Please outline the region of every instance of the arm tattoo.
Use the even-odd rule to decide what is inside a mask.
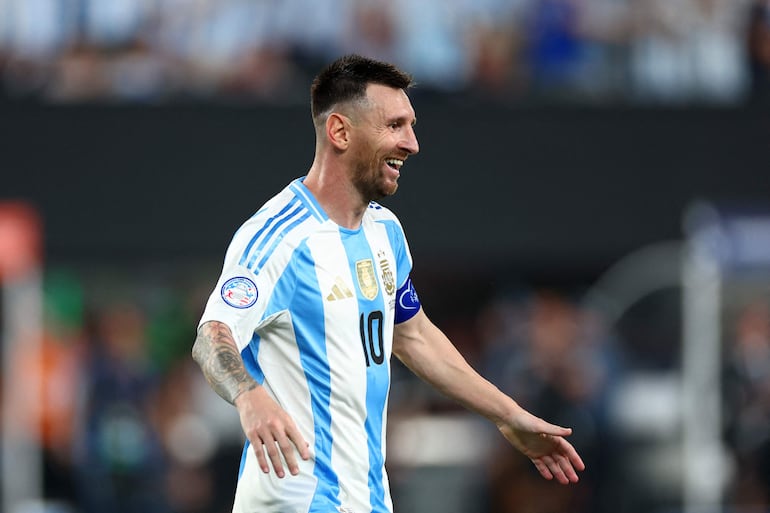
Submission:
[[[201,368],[206,379],[217,394],[233,405],[235,400],[241,393],[255,388],[258,384],[247,371],[239,354],[234,340],[228,327],[222,323],[214,321],[210,321],[201,326],[194,344],[192,352],[193,358]]]

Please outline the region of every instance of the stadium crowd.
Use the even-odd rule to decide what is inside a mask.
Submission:
[[[439,0],[379,2],[375,0],[5,0],[0,3],[0,90],[6,99],[33,98],[53,102],[161,102],[192,99],[236,101],[305,102],[307,82],[320,65],[344,52],[355,52],[394,62],[414,73],[424,92],[464,92],[511,102],[544,100],[598,103],[665,104],[697,103],[734,104],[763,94],[768,89],[770,10],[767,0]]]

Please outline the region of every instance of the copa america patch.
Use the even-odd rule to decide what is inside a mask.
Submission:
[[[243,309],[251,307],[256,303],[258,295],[258,291],[254,282],[250,279],[246,277],[234,277],[227,280],[223,285],[221,291],[222,299],[229,305],[235,308]]]

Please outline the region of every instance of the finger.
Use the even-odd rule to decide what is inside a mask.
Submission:
[[[283,478],[285,474],[282,461],[281,460],[281,455],[275,440],[273,440],[270,442],[265,444],[266,451],[274,470],[279,478]]]
[[[561,439],[560,442],[562,446],[561,449],[561,456],[566,458],[565,464],[576,470],[581,471],[585,469],[585,465],[583,461],[575,449],[570,443],[563,439]]]
[[[263,473],[269,473],[270,470],[264,450],[264,447],[261,440],[257,440],[257,442],[253,444],[253,449],[258,461],[259,466]]]
[[[290,442],[289,438],[284,435],[277,436],[277,443],[285,461],[290,473],[296,476],[299,472],[299,467],[295,456],[294,445]]]
[[[555,459],[550,456],[546,456],[542,459],[550,472],[556,479],[559,483],[564,484],[568,484],[569,480],[565,474],[559,463]]]
[[[573,429],[552,424],[551,424],[543,420],[539,431],[540,432],[547,435],[560,436],[568,436],[572,434],[572,430]]]
[[[582,459],[574,448],[570,445],[569,447],[568,458],[572,466],[576,469],[580,471],[585,470],[585,465]]]
[[[309,443],[307,443],[299,431],[294,424],[287,427],[287,435],[289,439],[294,445],[297,449],[300,455],[303,460],[308,460],[310,457]]]
[[[548,480],[553,479],[553,475],[546,464],[542,460],[538,459],[533,461],[534,465],[541,475],[543,477]]]
[[[579,478],[572,464],[568,458],[559,454],[556,459],[568,482],[575,483],[579,481]]]

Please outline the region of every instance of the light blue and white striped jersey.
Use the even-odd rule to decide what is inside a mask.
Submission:
[[[392,211],[371,202],[358,230],[345,229],[332,222],[299,178],[270,200],[236,232],[226,255],[222,274],[208,302],[200,323],[215,320],[229,325],[248,371],[291,416],[311,448],[311,460],[299,459],[300,475],[278,479],[273,471],[264,475],[249,444],[244,448],[234,507],[235,513],[345,513],[392,512],[392,504],[385,466],[385,436],[394,322],[409,319],[420,307],[408,277],[413,263],[401,225]]]

